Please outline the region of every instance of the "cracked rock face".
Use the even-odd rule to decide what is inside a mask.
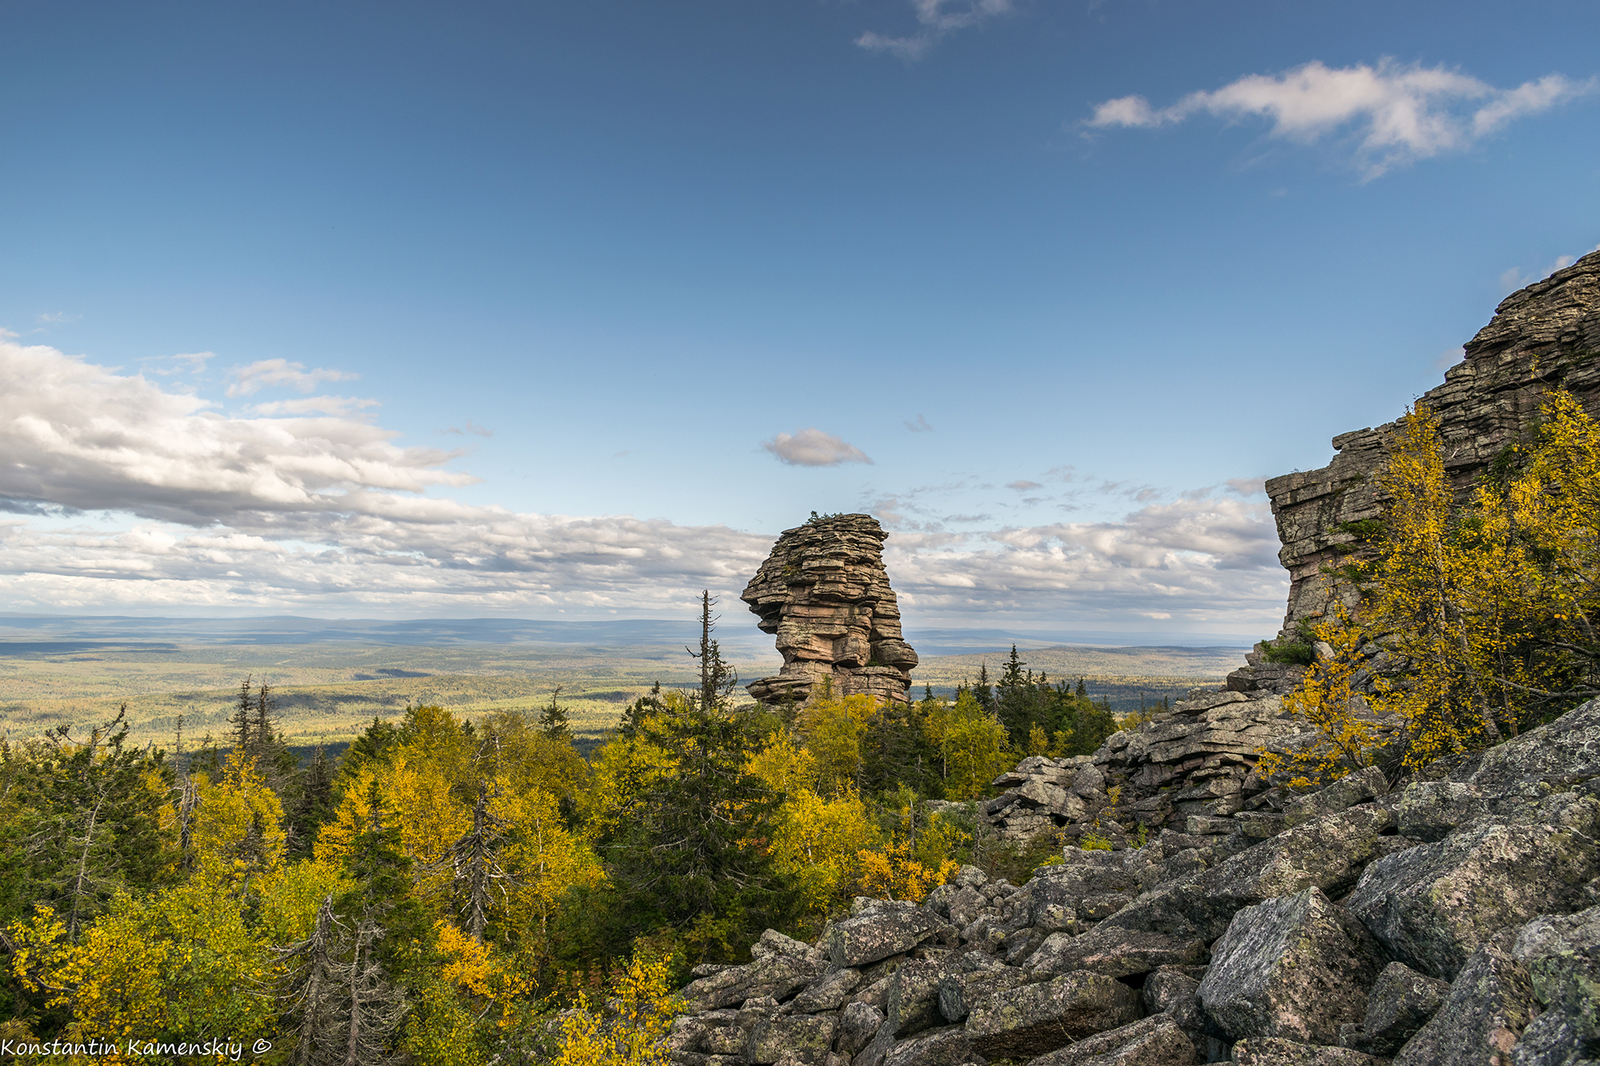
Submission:
[[[1570,390],[1591,414],[1600,414],[1600,361],[1592,357],[1600,347],[1600,255],[1599,251],[1504,299],[1490,322],[1464,346],[1465,359],[1446,370],[1445,383],[1417,399],[1440,419],[1448,475],[1461,494],[1504,446],[1520,439],[1534,423],[1545,390],[1558,385]],[[1301,621],[1318,621],[1340,603],[1353,610],[1359,606],[1355,588],[1328,572],[1366,554],[1360,522],[1380,517],[1382,503],[1376,482],[1397,423],[1339,434],[1332,442],[1337,454],[1325,468],[1271,478],[1266,483],[1281,542],[1280,560],[1292,575],[1284,635],[1294,635]]]
[[[887,536],[877,521],[866,514],[821,517],[783,533],[741,597],[759,617],[760,630],[774,635],[784,663],[778,675],[753,682],[748,689],[760,703],[804,702],[826,678],[835,696],[870,695],[889,701],[903,702],[918,655],[902,638],[899,609],[883,563],[882,545]]]

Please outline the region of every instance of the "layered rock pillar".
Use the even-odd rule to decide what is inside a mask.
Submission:
[[[1538,408],[1548,390],[1558,386],[1572,392],[1592,415],[1600,416],[1600,252],[1594,252],[1541,281],[1513,293],[1500,303],[1492,320],[1464,346],[1465,360],[1446,370],[1445,382],[1417,399],[1439,419],[1447,473],[1463,499],[1474,481],[1508,445],[1527,438],[1536,422]],[[1291,585],[1282,638],[1297,639],[1302,622],[1317,622],[1334,612],[1340,602],[1354,611],[1359,599],[1356,588],[1336,574],[1339,567],[1366,556],[1374,520],[1380,519],[1385,502],[1376,483],[1399,422],[1343,433],[1332,440],[1336,455],[1325,468],[1271,478],[1266,484],[1281,541],[1280,560],[1290,573]]]
[[[759,629],[774,636],[784,664],[778,674],[749,684],[748,690],[760,703],[805,702],[826,678],[835,696],[864,694],[903,703],[918,656],[902,638],[898,605],[882,559],[882,545],[887,535],[872,516],[857,514],[815,518],[801,526],[784,531],[741,597],[759,617]]]

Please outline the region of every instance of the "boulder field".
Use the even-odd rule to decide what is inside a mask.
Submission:
[[[1043,1066],[1182,1066],[1209,1061],[1255,1066],[1448,1066],[1597,1066],[1600,1053],[1600,701],[1589,701],[1556,721],[1457,765],[1392,790],[1372,769],[1285,804],[1269,817],[1213,815],[1204,835],[1163,827],[1141,846],[1118,840],[1119,850],[1065,849],[1063,862],[1040,867],[1025,885],[1011,885],[969,866],[921,903],[860,898],[811,944],[769,930],[753,948],[751,964],[697,967],[667,1043],[675,1066],[950,1066],[1003,1062]]]

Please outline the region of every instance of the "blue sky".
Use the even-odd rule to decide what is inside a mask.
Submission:
[[[1429,386],[1506,293],[1600,244],[1600,8],[1585,2],[1338,4],[902,0],[547,4],[43,4],[0,2],[0,376],[1,610],[633,617],[680,613],[701,586],[736,595],[777,532],[816,511],[873,511],[891,529],[890,572],[913,624],[1270,635],[1286,588],[1258,479],[1327,462],[1332,434],[1389,420]]]

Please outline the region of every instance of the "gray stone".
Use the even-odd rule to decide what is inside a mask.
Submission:
[[[898,1042],[886,1053],[883,1066],[960,1066],[968,1061],[971,1051],[969,1039],[962,1027],[950,1027],[924,1033]]]
[[[1519,1062],[1556,1065],[1584,1058],[1600,1058],[1600,907],[1593,907],[1568,916],[1541,916],[1521,929],[1512,948],[1513,957],[1528,969],[1534,997],[1545,1010],[1524,1036],[1523,1044],[1518,1045]]]
[[[988,875],[979,867],[967,864],[961,866],[953,879],[953,884],[958,888],[968,887],[981,889],[989,880]]]
[[[1491,941],[1502,930],[1515,929],[1539,914],[1573,909],[1582,903],[1581,884],[1600,873],[1600,855],[1593,840],[1574,832],[1541,825],[1510,826],[1477,822],[1440,842],[1421,845],[1378,860],[1370,866],[1345,904],[1397,960],[1432,976],[1451,981],[1477,946]]]
[[[1111,1030],[1096,1034],[1034,1059],[1029,1066],[1192,1066],[1196,1061],[1196,1051],[1189,1037],[1165,1015],[1157,1015]]]
[[[827,967],[822,960],[773,955],[758,960],[750,965],[730,968],[692,982],[682,990],[681,995],[688,1011],[697,1011],[737,1005],[749,1000],[768,996],[778,999],[786,998],[821,976]]]
[[[1512,1049],[1538,1010],[1527,971],[1507,954],[1487,945],[1478,948],[1463,966],[1442,1006],[1395,1056],[1395,1066],[1435,1066],[1442,1063],[1509,1065]]]
[[[1095,921],[1099,921],[1116,913],[1133,900],[1134,895],[1121,891],[1120,893],[1107,893],[1084,897],[1080,905],[1080,915],[1084,918]]]
[[[1116,927],[1108,920],[1076,938],[1063,933],[1051,934],[1024,963],[1025,969],[1037,973],[1064,973],[1077,970],[1089,971],[1112,977],[1126,977],[1150,972],[1163,965],[1188,965],[1205,963],[1209,957],[1205,942],[1200,939],[1183,939],[1149,931]]]
[[[881,1066],[888,1051],[893,1047],[895,1040],[892,1026],[886,1021],[881,1024],[867,1044],[855,1055],[852,1061],[853,1066]]]
[[[775,955],[783,955],[801,958],[814,958],[817,953],[811,946],[772,929],[766,929],[756,943],[751,948],[752,957],[759,958]]]
[[[906,962],[896,971],[890,985],[886,1014],[889,1025],[897,1038],[903,1038],[941,1023],[944,1019],[940,1013],[940,987],[943,980],[961,972],[962,966],[958,958]]]
[[[858,967],[879,961],[909,950],[933,936],[937,930],[937,921],[932,915],[917,909],[872,912],[834,922],[830,928],[827,947],[830,959],[836,966]]]
[[[851,1002],[858,1002],[870,1004],[881,1013],[887,1009],[887,999],[893,978],[892,973],[877,980],[861,985],[851,998]]]
[[[1517,782],[1546,781],[1561,789],[1571,783],[1600,777],[1600,700],[1592,700],[1568,712],[1556,720],[1487,750],[1451,776],[1490,792],[1501,792]]]
[[[883,1012],[867,1003],[855,1002],[846,1005],[839,1013],[835,1041],[835,1049],[843,1055],[853,1056],[868,1044],[885,1021]]]
[[[974,1004],[965,1022],[974,1049],[988,1058],[1036,1056],[1097,1032],[1119,1027],[1137,1019],[1139,1012],[1138,994],[1127,985],[1104,975],[1087,972],[1074,972],[1043,982],[999,992]]]
[[[1364,867],[1381,846],[1379,833],[1391,823],[1388,810],[1360,805],[1290,829],[1276,837],[1253,846],[1180,883],[1158,886],[1101,923],[1089,935],[1102,935],[1111,927],[1158,932],[1176,940],[1198,939],[1209,942],[1222,934],[1238,909],[1316,886],[1331,898],[1337,898],[1356,883]]]
[[[791,1010],[800,1013],[816,1013],[836,1009],[846,1001],[862,980],[859,970],[846,967],[829,972],[819,981],[808,987],[791,1001]]]
[[[1387,782],[1381,770],[1376,767],[1368,767],[1347,775],[1315,793],[1295,798],[1285,805],[1283,813],[1287,827],[1299,825],[1327,815],[1336,813],[1386,794],[1388,790]]]
[[[1403,790],[1399,795],[1396,813],[1400,834],[1428,842],[1440,841],[1454,829],[1470,820],[1489,813],[1489,798],[1483,789],[1460,782],[1444,780],[1415,783]]]
[[[1361,1024],[1342,1026],[1340,1043],[1344,1046],[1381,1056],[1392,1056],[1434,1015],[1449,991],[1449,983],[1419,973],[1398,962],[1391,962],[1379,974],[1368,997],[1366,1010]]]
[[[999,968],[979,970],[947,976],[939,984],[939,1010],[945,1020],[954,1023],[962,1022],[969,1014],[972,1004],[1002,991],[1014,988],[1028,982],[1028,975],[1016,968],[1003,966]]]
[[[1526,1029],[1512,1051],[1511,1060],[1512,1066],[1582,1066],[1600,1058],[1600,1045],[1595,1041],[1585,1039],[1582,1032],[1584,1019],[1559,1010],[1551,1010],[1540,1014]],[[1592,1024],[1592,1013],[1588,1020]]]
[[[1336,1046],[1302,1044],[1283,1038],[1259,1037],[1239,1041],[1234,1047],[1232,1060],[1235,1066],[1382,1066],[1387,1061],[1354,1050]],[[1435,1066],[1446,1066],[1442,1063]]]
[[[1239,911],[1216,947],[1212,963],[1197,992],[1203,1008],[1227,1038],[1274,1036],[1309,1044],[1337,1044],[1341,1024],[1352,1024],[1362,1019],[1368,991],[1380,965],[1370,935],[1317,889],[1313,888]]]
[[[974,887],[964,885],[959,887],[947,900],[949,918],[958,928],[970,925],[988,907],[989,899]]]
[[[713,1028],[707,1031],[701,1045],[705,1052],[714,1054],[743,1056],[748,1048],[749,1032],[734,1025]]]
[[[1146,1012],[1153,1015],[1167,1012],[1187,1000],[1195,997],[1200,981],[1182,972],[1159,970],[1147,975],[1141,990],[1141,996]]]
[[[786,1054],[793,1055],[801,1062],[820,1066],[825,1063],[833,1042],[836,1021],[833,1017],[810,1015],[780,1015],[757,1025],[750,1034],[746,1055],[748,1062],[755,1066],[765,1066],[776,1063]]]

